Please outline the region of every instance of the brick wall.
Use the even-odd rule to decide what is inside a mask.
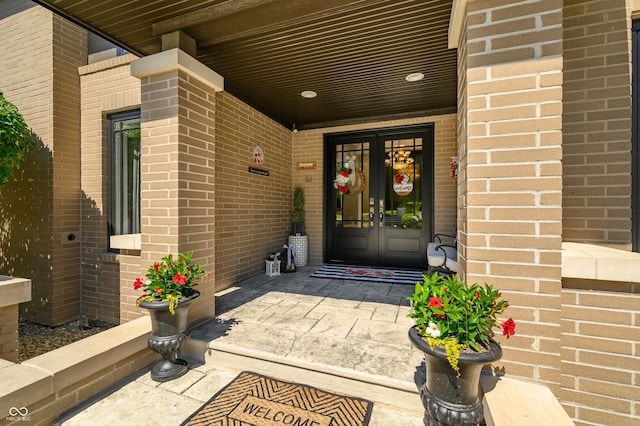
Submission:
[[[119,259],[126,259],[127,264],[140,265],[139,257],[118,255],[107,253],[108,246],[107,233],[107,147],[106,118],[109,113],[140,109],[140,80],[131,76],[129,64],[131,60],[135,59],[135,55],[125,55],[97,63],[81,67],[79,71],[81,78],[82,101],[81,105],[82,145],[81,159],[82,167],[81,207],[83,220],[81,241],[82,249],[82,313],[88,317],[116,324],[120,323],[120,295],[121,267]],[[129,277],[132,284],[134,277],[123,274],[125,282]]]
[[[25,157],[22,167],[14,175],[14,180],[0,188],[0,222],[0,274],[31,278],[33,285],[33,300],[40,303],[23,304],[23,314],[44,323],[51,317],[50,303],[42,303],[50,293],[53,279],[49,254],[51,247],[49,236],[51,228],[53,167],[52,163],[53,129],[49,125],[53,114],[49,94],[53,76],[50,70],[52,66],[52,15],[28,1],[4,1],[0,2],[0,37],[4,42],[0,44],[0,75],[2,75],[1,90],[6,98],[18,107],[38,143],[38,147]]]
[[[214,316],[215,244],[215,126],[216,106],[214,87],[177,68],[173,70],[157,73],[153,70],[137,77],[141,79],[141,217],[142,249],[139,257],[124,257],[120,259],[121,273],[121,321],[128,321],[141,315],[135,300],[141,295],[132,288],[133,278],[144,275],[147,267],[170,253],[193,253],[193,259],[211,274],[197,286],[202,296],[191,305],[190,316],[193,320]],[[135,262],[128,263],[129,258]]]
[[[456,129],[457,123],[455,114],[444,115],[350,125],[301,131],[293,134],[293,162],[291,168],[293,186],[302,188],[305,195],[305,230],[309,239],[309,264],[319,264],[323,262],[324,221],[323,195],[324,163],[324,134],[427,123],[434,123],[434,161],[435,171],[434,194],[436,210],[435,215],[435,232],[451,234],[456,231],[456,180],[450,177],[449,157],[456,155]],[[316,162],[316,170],[296,170],[297,162]]]
[[[81,167],[80,156],[80,83],[77,67],[86,63],[87,49],[87,34],[85,30],[56,15],[53,15],[53,116],[52,121],[54,133],[53,192],[53,246],[52,255],[53,278],[51,297],[53,301],[52,316],[52,324],[60,324],[81,315],[81,281],[80,274],[81,244],[80,240],[81,220],[81,200],[79,196]]]
[[[192,245],[195,259],[201,249],[208,253],[215,243],[217,248],[215,266],[205,268],[214,273],[216,291],[226,288],[243,279],[264,272],[264,256],[281,247],[288,235],[291,186],[289,175],[291,162],[290,132],[225,92],[203,98],[199,102],[209,108],[216,104],[214,135],[220,141],[214,145],[210,141],[207,154],[197,151],[195,161],[200,164],[206,155],[215,156],[216,171],[215,212],[212,208],[196,209],[199,203],[208,204],[213,194],[201,189],[212,184],[211,178],[204,178],[210,165],[198,164],[179,171],[186,186],[185,173],[189,170],[195,171],[188,186],[193,197],[187,204],[194,207],[188,218],[177,218],[186,214],[176,199],[178,182],[171,183],[173,173],[166,175],[171,169],[168,165],[175,157],[159,130],[152,131],[159,137],[147,138],[148,143],[157,144],[166,152],[153,156],[153,166],[145,167],[148,182],[143,187],[143,225],[150,233],[143,238],[156,241],[147,252],[140,255],[106,255],[106,136],[104,132],[104,113],[140,107],[140,80],[129,75],[129,62],[134,56],[120,57],[83,67],[83,165],[84,225],[83,244],[85,257],[83,262],[84,306],[86,315],[113,322],[128,321],[142,314],[135,306],[135,299],[140,295],[130,287],[134,279],[144,273],[146,266],[176,248],[172,244]],[[265,151],[268,177],[248,173],[248,166],[253,164],[253,146],[259,143]],[[147,96],[156,107],[164,110],[174,92],[164,82]],[[203,119],[191,113],[186,123],[199,130]],[[193,86],[187,89],[194,97],[203,96],[203,87]],[[147,121],[157,129],[174,124],[166,117],[164,123]],[[118,318],[120,301],[124,309]],[[147,228],[153,221],[159,221],[157,225]],[[175,130],[182,135],[189,130]],[[169,143],[176,142],[173,135]]]
[[[80,296],[79,241],[69,241],[66,236],[79,230],[79,98],[77,67],[82,64],[86,53],[85,32],[28,0],[0,1],[0,37],[3,41],[0,46],[0,89],[23,113],[38,145],[26,159],[14,180],[0,189],[0,230],[0,273],[31,278],[33,285],[33,301],[21,305],[21,315],[35,321],[51,325],[61,323],[80,315]]]
[[[321,264],[323,260],[324,225],[324,192],[323,188],[324,176],[324,133],[331,133],[333,129],[316,129],[312,130],[299,131],[293,135],[292,144],[292,163],[289,172],[292,176],[292,188],[302,188],[304,194],[305,232],[308,237],[308,264]],[[316,162],[316,168],[311,170],[297,170],[296,167],[299,162]]]
[[[467,104],[468,100],[467,91],[467,50],[466,29],[461,33],[461,39],[458,46],[458,59],[457,116],[457,134],[458,156],[457,198],[456,201],[457,212],[456,223],[456,229],[463,230],[468,219],[465,198],[467,191],[466,183],[467,179],[467,159],[466,155],[467,151]],[[466,232],[458,232],[458,255],[459,271],[466,271],[466,247],[468,243]],[[466,13],[464,17],[463,27],[466,28]],[[480,105],[484,105],[483,101]]]
[[[9,305],[11,306],[0,307],[0,358],[13,362],[18,362],[18,326],[19,312],[18,305]]]
[[[463,76],[458,80],[466,81],[460,121],[466,124],[466,132],[459,132],[463,172],[459,179],[459,208],[465,210],[458,221],[466,280],[470,282],[489,282],[500,288],[511,306],[507,314],[517,322],[517,335],[509,340],[502,340],[504,355],[500,363],[506,374],[526,377],[549,385],[553,391],[558,391],[560,380],[560,351],[561,229],[562,57],[562,1],[533,2],[523,1],[504,2],[474,1],[467,4],[466,34],[462,39],[467,44],[460,49]]]
[[[537,380],[549,385],[577,424],[635,424],[640,419],[636,394],[638,379],[638,340],[633,333],[638,323],[638,284],[565,279],[558,288],[558,240],[589,241],[629,248],[630,158],[629,154],[630,124],[630,12],[625,1],[572,3],[563,8],[563,41],[557,41],[559,2],[473,2],[468,4],[467,28],[459,47],[459,107],[461,164],[459,214],[463,262],[468,277],[487,275],[485,280],[498,284],[512,304],[508,313],[518,322],[517,335],[503,344],[505,373]],[[558,209],[558,188],[562,188],[562,230]],[[562,129],[562,155],[558,155],[558,129]],[[556,57],[563,53],[561,66]],[[562,173],[557,169],[562,158]]]
[[[562,294],[562,389],[556,394],[577,425],[606,424],[631,425],[640,423],[640,403],[638,399],[638,386],[640,382],[640,334],[637,329],[640,322],[640,285],[636,283],[626,283],[565,279]]]
[[[563,237],[566,241],[589,242],[631,250],[631,43],[631,10],[627,9],[628,1],[616,0],[607,2],[576,1],[564,8],[563,163]],[[565,408],[579,425],[600,424],[637,424],[640,420],[640,405],[637,401],[637,388],[640,378],[638,323],[640,302],[637,283],[628,283],[564,279],[562,294],[562,388],[557,394]]]
[[[264,260],[268,254],[280,250],[287,239],[291,225],[290,215],[292,198],[291,164],[292,160],[291,131],[255,110],[226,92],[217,92],[216,139],[216,291],[224,289],[241,280],[265,272]],[[264,149],[265,161],[263,166],[256,166],[253,156],[254,145],[259,145]],[[269,171],[269,177],[248,172],[249,165]]]
[[[563,206],[563,235],[565,241],[588,242],[600,243],[631,250],[631,41],[630,21],[624,0],[613,0],[596,4],[592,1],[573,2],[564,8],[564,56],[563,173],[564,177]]]

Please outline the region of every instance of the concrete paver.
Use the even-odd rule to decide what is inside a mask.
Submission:
[[[147,369],[128,378],[111,391],[64,417],[62,425],[179,424],[243,370],[244,366],[217,365],[215,360],[226,356],[209,355],[221,347],[227,352],[235,350],[244,357],[257,355],[256,362],[247,361],[249,366],[265,365],[274,378],[313,385],[313,380],[326,390],[340,393],[345,387],[330,379],[333,373],[373,382],[380,381],[372,395],[366,383],[347,386],[344,392],[375,401],[370,426],[423,426],[421,403],[416,389],[424,382],[424,366],[421,353],[412,347],[407,337],[408,328],[414,323],[405,315],[410,311],[406,297],[413,292],[414,286],[311,278],[314,267],[307,267],[279,277],[256,276],[216,294],[216,319],[192,328],[189,352],[199,351],[198,362],[191,362],[189,372],[176,380],[160,384],[151,380]],[[384,403],[385,383],[395,383],[402,389],[412,388],[408,410]],[[330,376],[318,378],[325,365]],[[272,368],[264,360],[273,358],[276,362]]]

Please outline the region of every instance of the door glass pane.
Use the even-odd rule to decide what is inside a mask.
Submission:
[[[360,143],[340,144],[336,146],[336,177],[334,181],[334,186],[337,199],[336,222],[336,227],[349,228],[365,228],[369,226],[369,206],[367,201],[369,197],[369,142]]]
[[[385,140],[385,228],[391,228],[422,229],[422,193],[421,189],[422,155],[422,138],[415,139]]]

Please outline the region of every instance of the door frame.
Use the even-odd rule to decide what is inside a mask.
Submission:
[[[332,239],[332,234],[330,226],[335,226],[335,209],[331,208],[336,189],[332,186],[336,172],[336,163],[330,161],[335,155],[335,145],[341,142],[334,139],[361,138],[369,138],[374,137],[376,141],[392,135],[412,133],[423,133],[422,151],[423,155],[422,203],[423,223],[423,238],[425,243],[423,261],[414,267],[426,267],[426,245],[429,241],[433,232],[435,219],[434,207],[435,203],[434,197],[435,191],[434,181],[435,177],[435,129],[434,122],[419,124],[330,133],[324,134],[324,162],[323,203],[324,207],[323,224],[323,263],[349,263],[349,262],[330,258]],[[379,264],[375,266],[390,266]],[[378,161],[384,161],[383,157]]]

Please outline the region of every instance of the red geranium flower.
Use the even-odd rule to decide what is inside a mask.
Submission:
[[[157,295],[161,295],[163,292],[162,288],[158,287],[159,288],[156,288],[155,292]]]
[[[162,265],[158,262],[154,263],[153,267],[156,272],[160,270],[161,266]]]
[[[187,278],[187,277],[178,273],[176,273],[173,277],[173,282],[177,284],[182,285],[186,284]]]
[[[507,336],[507,338],[515,334],[515,327],[516,325],[512,318],[509,318],[509,319],[502,323],[501,326],[503,330],[503,335]]]
[[[444,309],[444,305],[442,303],[441,298],[437,297],[431,297],[429,300],[429,306],[433,308],[436,307],[434,308]]]
[[[134,289],[136,290],[140,289],[144,285],[141,278],[137,277],[134,283]]]

